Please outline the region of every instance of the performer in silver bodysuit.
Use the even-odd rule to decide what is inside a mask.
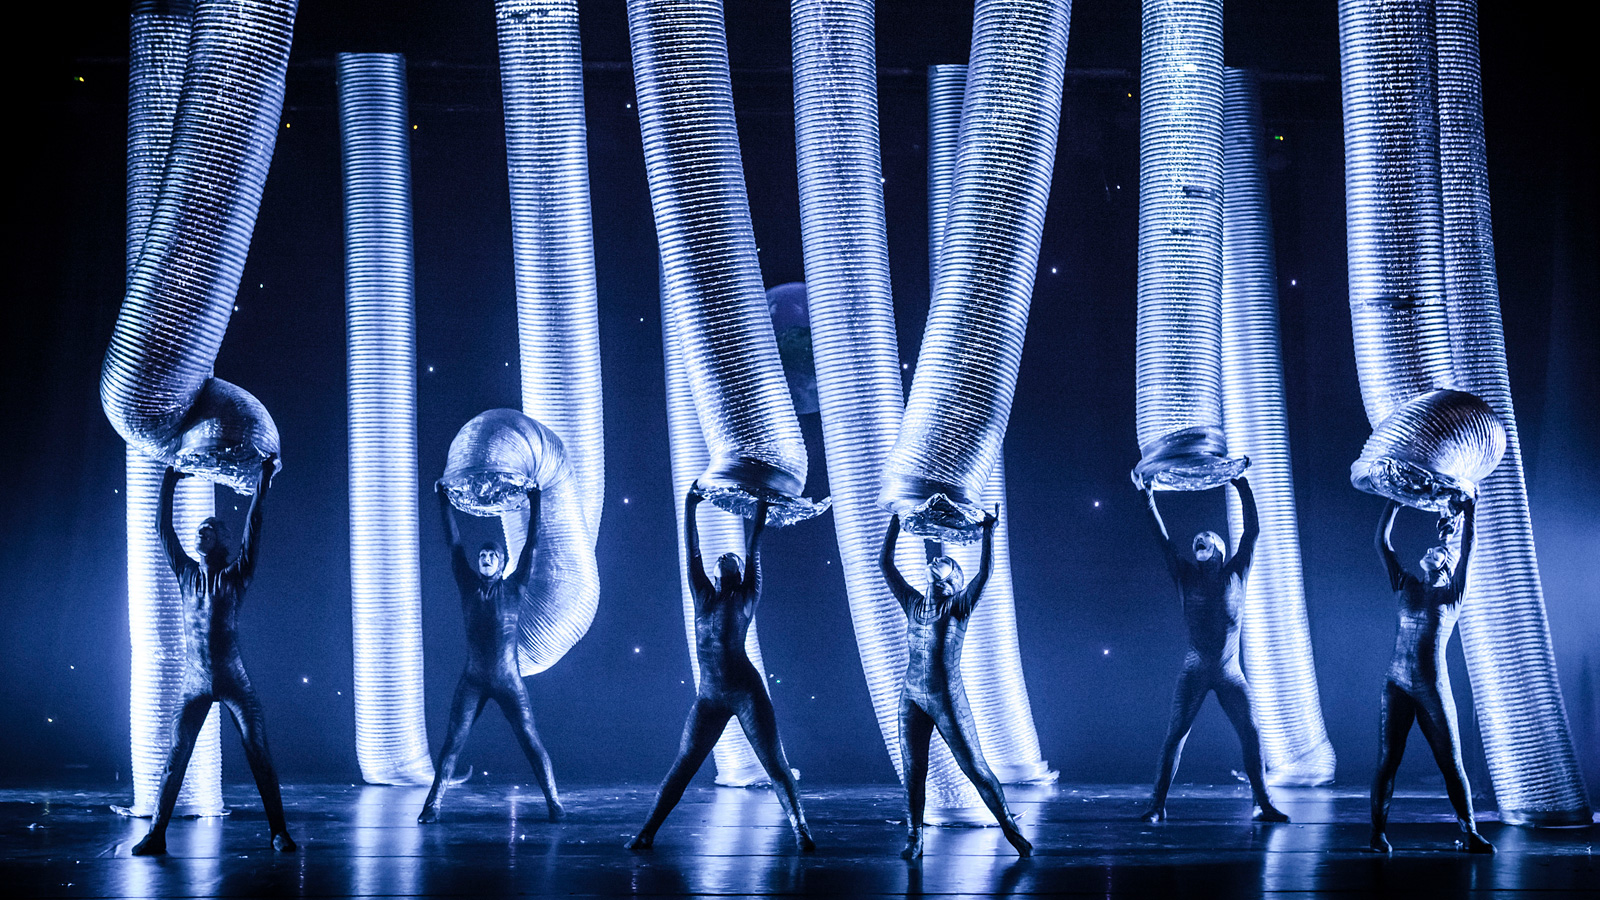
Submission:
[[[1253,494],[1243,476],[1232,481],[1240,496],[1245,526],[1235,555],[1227,559],[1225,541],[1209,530],[1197,534],[1192,541],[1192,556],[1185,557],[1174,548],[1159,512],[1153,488],[1145,488],[1153,528],[1171,575],[1179,591],[1190,644],[1176,688],[1168,731],[1163,746],[1151,803],[1140,818],[1153,823],[1166,819],[1165,803],[1187,737],[1207,694],[1213,691],[1239,737],[1256,808],[1252,817],[1258,821],[1287,822],[1289,818],[1272,804],[1266,788],[1259,736],[1253,723],[1248,690],[1239,659],[1239,612],[1244,599],[1244,587],[1260,529]]]
[[[1032,846],[1017,827],[1007,807],[1001,784],[984,759],[961,676],[961,653],[968,622],[980,599],[991,570],[994,531],[999,510],[985,517],[982,555],[979,572],[966,584],[955,560],[941,556],[928,563],[929,588],[926,595],[914,589],[901,575],[894,562],[895,545],[901,528],[899,515],[891,517],[880,558],[880,569],[907,617],[910,655],[900,702],[900,747],[908,801],[908,839],[902,855],[909,860],[922,856],[926,781],[932,734],[936,728],[964,774],[971,781],[1020,857],[1031,856]]]
[[[1461,756],[1457,712],[1450,685],[1445,653],[1457,622],[1474,536],[1475,504],[1470,500],[1458,501],[1439,523],[1440,546],[1428,549],[1421,562],[1424,580],[1405,571],[1391,545],[1391,532],[1401,505],[1390,499],[1380,519],[1375,544],[1398,604],[1398,626],[1395,644],[1380,702],[1380,753],[1371,793],[1371,850],[1382,853],[1392,852],[1385,833],[1395,778],[1413,721],[1419,726],[1432,751],[1464,835],[1459,844],[1472,853],[1494,853],[1493,845],[1477,833],[1470,788]],[[1455,512],[1463,518],[1460,555],[1452,573],[1446,541],[1455,531]]]

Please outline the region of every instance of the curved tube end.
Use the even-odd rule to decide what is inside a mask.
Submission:
[[[1274,786],[1312,787],[1330,784],[1335,778],[1336,758],[1332,746],[1324,740],[1322,744],[1286,763],[1273,766],[1266,771],[1267,783]]]
[[[767,523],[778,528],[818,516],[831,506],[831,497],[816,501],[799,496],[804,485],[794,474],[761,460],[740,457],[732,459],[714,459],[707,471],[698,478],[698,493],[719,508],[747,519],[754,519],[759,501],[766,501],[769,505]]]
[[[1500,821],[1508,825],[1534,827],[1587,827],[1594,823],[1593,811],[1587,805],[1574,809],[1550,809],[1524,810],[1501,808],[1499,812]]]
[[[1375,428],[1357,461],[1351,465],[1351,482],[1357,489],[1389,498],[1419,509],[1442,512],[1450,507],[1452,500],[1475,497],[1478,483],[1496,469],[1507,447],[1503,421],[1483,400],[1467,392],[1443,389],[1420,394],[1400,406]]]
[[[1131,473],[1134,483],[1142,489],[1148,486],[1157,490],[1200,491],[1222,486],[1239,477],[1249,465],[1248,458],[1228,455],[1226,442],[1220,429],[1209,426],[1198,426],[1171,433],[1141,448],[1142,458]]]
[[[966,545],[978,542],[983,536],[982,526],[987,512],[978,505],[958,502],[942,493],[935,493],[925,501],[901,513],[901,524],[904,529],[915,535],[949,544]]]
[[[527,508],[526,491],[537,486],[525,473],[487,469],[473,469],[446,473],[441,479],[441,486],[453,506],[462,512],[481,517],[491,517]]]
[[[991,767],[1001,782],[1007,785],[1053,785],[1059,782],[1059,772],[1049,768],[1047,761],[1039,760],[1026,764],[991,764]]]
[[[279,434],[274,421],[260,401],[243,388],[213,376],[206,381],[183,426],[173,464],[178,469],[226,486],[241,494],[254,494],[259,476],[262,459],[281,450]]]
[[[495,516],[527,508],[526,492],[531,488],[547,490],[567,480],[572,475],[561,439],[550,429],[517,410],[499,408],[485,411],[466,423],[452,440],[441,484],[452,504],[463,512],[482,517]]]

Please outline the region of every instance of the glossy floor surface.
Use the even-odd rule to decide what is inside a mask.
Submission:
[[[284,793],[298,852],[272,852],[260,803],[248,784],[227,785],[230,817],[174,821],[166,858],[132,858],[127,853],[149,825],[110,813],[109,805],[128,801],[119,791],[62,789],[0,790],[0,895],[33,897],[452,896],[980,896],[1077,894],[1172,897],[1280,894],[1563,897],[1600,895],[1600,869],[1592,849],[1600,828],[1537,830],[1500,826],[1489,813],[1481,829],[1500,849],[1493,857],[1470,857],[1453,849],[1455,826],[1442,795],[1400,792],[1390,830],[1396,853],[1384,859],[1367,852],[1366,798],[1359,790],[1275,790],[1293,825],[1253,825],[1244,786],[1190,786],[1174,791],[1166,824],[1148,825],[1136,819],[1147,789],[1098,786],[1010,788],[1007,793],[1037,851],[1031,860],[1017,861],[996,828],[931,828],[923,862],[910,866],[897,857],[903,838],[900,792],[888,786],[801,788],[819,850],[797,854],[777,802],[766,789],[692,788],[663,828],[652,851],[632,853],[621,846],[647,813],[652,787],[574,788],[566,790],[567,822],[549,824],[537,788],[476,780],[449,792],[441,824],[419,827],[415,821],[425,790],[354,786],[288,786]]]

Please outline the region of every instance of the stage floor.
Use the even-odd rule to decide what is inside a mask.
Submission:
[[[1481,829],[1500,851],[1492,857],[1470,857],[1452,849],[1456,829],[1445,799],[1430,793],[1402,792],[1396,797],[1389,859],[1364,852],[1368,828],[1364,791],[1280,788],[1275,794],[1293,825],[1252,825],[1244,786],[1186,786],[1174,792],[1166,824],[1150,825],[1136,821],[1147,787],[1070,786],[1010,788],[1007,793],[1036,849],[1034,859],[1018,862],[995,828],[932,828],[919,866],[898,859],[903,836],[900,792],[888,786],[801,788],[819,851],[797,854],[777,803],[768,789],[691,789],[662,830],[653,851],[632,853],[621,846],[646,815],[654,787],[574,787],[566,791],[567,822],[547,824],[537,787],[473,781],[449,792],[442,823],[420,828],[414,821],[426,790],[345,785],[287,786],[284,793],[298,853],[274,854],[254,786],[234,783],[224,791],[234,810],[225,818],[178,820],[169,831],[170,857],[129,858],[148,822],[117,817],[107,807],[130,799],[120,791],[64,789],[0,790],[0,894],[29,897],[308,897],[720,895],[947,896],[1082,894],[1133,896],[1252,896],[1272,892],[1343,894],[1597,896],[1600,874],[1591,845],[1600,828],[1537,830],[1502,826],[1487,815]]]

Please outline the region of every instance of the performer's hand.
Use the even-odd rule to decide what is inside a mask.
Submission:
[[[181,470],[169,465],[166,470],[166,478],[172,481],[176,481],[191,477],[191,473]]]
[[[281,469],[281,462],[278,453],[271,453],[263,458],[259,484],[263,487],[270,487],[275,476]]]
[[[699,504],[704,498],[701,492],[702,489],[697,478],[691,485],[688,500],[692,504]]]
[[[984,529],[991,529],[995,527],[999,520],[1000,506],[997,502],[989,513],[987,511],[983,524]]]
[[[899,514],[896,512],[891,514],[891,526],[897,533],[901,528],[901,522]]]
[[[1240,476],[1230,480],[1230,483],[1234,488],[1238,489],[1247,485],[1246,477],[1241,474]]]

